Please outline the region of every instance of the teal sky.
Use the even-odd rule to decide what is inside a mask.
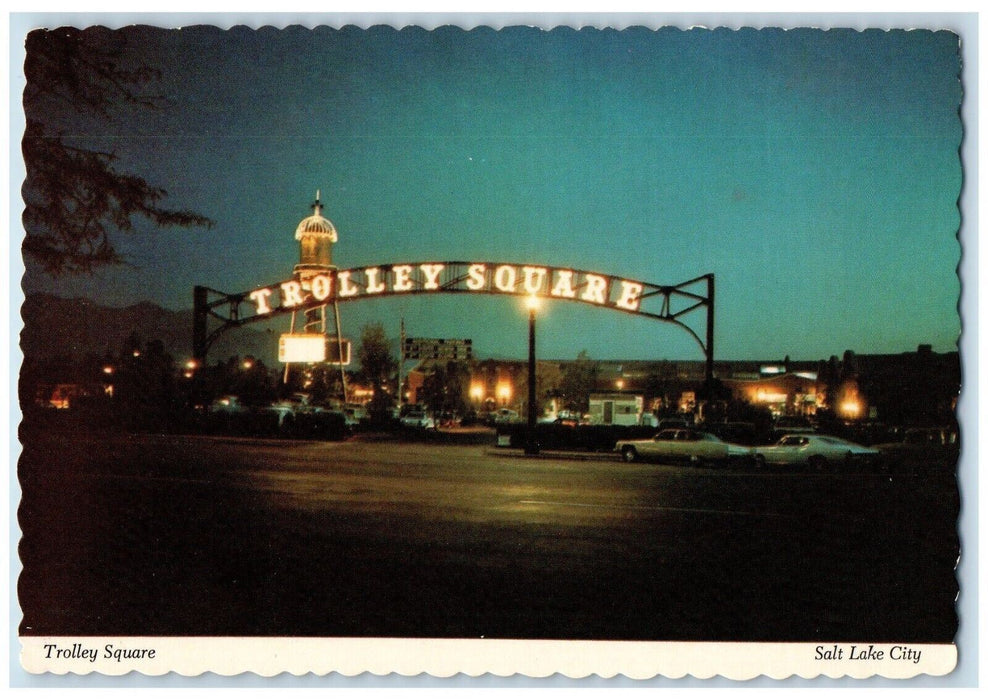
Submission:
[[[135,56],[163,70],[154,90],[170,99],[169,108],[156,112],[123,111],[102,122],[65,121],[78,143],[113,147],[121,166],[168,190],[168,205],[198,210],[216,221],[215,229],[146,231],[120,243],[134,266],[55,283],[28,268],[23,287],[124,305],[147,299],[175,309],[191,308],[194,284],[236,293],[288,278],[299,254],[292,234],[318,189],[340,236],[333,259],[341,268],[401,261],[448,260],[528,262],[593,270],[659,284],[675,284],[711,272],[717,276],[717,359],[824,358],[852,349],[861,353],[904,352],[928,342],[938,351],[955,350],[958,333],[959,197],[962,179],[958,39],[952,33],[927,31],[701,30],[440,29],[220,29],[194,27],[176,31],[130,29]],[[366,322],[381,322],[395,336],[403,316],[410,336],[472,338],[478,356],[523,357],[527,346],[525,314],[510,297],[434,296],[343,304],[344,331],[355,338]],[[584,349],[597,358],[702,359],[702,352],[685,332],[669,324],[557,301],[539,315],[539,355],[567,359]]]

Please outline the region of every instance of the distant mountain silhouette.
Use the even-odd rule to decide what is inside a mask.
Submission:
[[[191,357],[193,310],[172,311],[146,301],[122,308],[105,307],[85,298],[68,299],[46,294],[31,294],[26,297],[20,311],[24,324],[20,336],[20,346],[25,357],[42,358],[65,354],[78,358],[91,354],[119,354],[130,334],[136,333],[142,344],[152,340],[161,340],[167,352],[179,362]],[[270,367],[277,366],[277,331],[263,328],[246,327],[222,334],[209,350],[208,362],[213,363],[235,355],[242,357],[250,355],[262,360]],[[277,329],[276,321],[271,327]]]

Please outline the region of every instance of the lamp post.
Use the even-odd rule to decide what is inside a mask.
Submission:
[[[536,436],[536,384],[535,369],[536,365],[535,352],[535,312],[538,305],[538,299],[533,295],[528,298],[527,305],[529,312],[529,344],[528,367],[528,403],[527,432],[525,450],[525,455],[536,455],[540,452]]]

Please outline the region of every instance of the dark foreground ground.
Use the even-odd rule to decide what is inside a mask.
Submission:
[[[525,459],[487,446],[363,440],[334,443],[163,436],[93,435],[78,433],[22,435],[25,447],[19,467],[22,490],[19,594],[23,635],[235,635],[787,641],[951,642],[958,626],[955,613],[958,497],[951,462],[891,473],[816,474],[696,468],[599,460]]]

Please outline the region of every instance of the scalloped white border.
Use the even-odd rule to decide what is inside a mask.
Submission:
[[[847,668],[812,661],[816,644],[545,642],[478,640],[142,638],[161,652],[154,665],[104,668],[94,664],[56,668],[44,659],[43,645],[49,638],[17,638],[15,619],[19,617],[14,585],[19,567],[15,551],[19,532],[12,516],[17,504],[16,475],[8,479],[11,487],[4,510],[10,527],[8,561],[8,635],[2,643],[8,653],[10,687],[36,684],[22,677],[24,671],[65,677],[47,685],[63,688],[74,674],[124,675],[133,671],[153,677],[172,672],[194,677],[208,670],[224,676],[253,672],[266,677],[282,673],[329,673],[329,668],[348,677],[363,673],[412,675],[426,673],[442,679],[453,675],[437,669],[453,667],[470,676],[522,674],[539,679],[559,672],[576,679],[595,674],[608,679],[620,672],[630,678],[710,678],[717,675],[741,681],[763,675],[773,678],[866,678],[876,675],[890,679],[948,675],[957,670],[948,686],[977,686],[978,632],[985,630],[985,620],[978,614],[977,559],[982,547],[976,506],[983,492],[976,476],[978,440],[961,459],[959,481],[969,505],[962,513],[959,525],[968,547],[958,569],[963,594],[958,602],[962,620],[957,641],[966,651],[958,666],[957,645],[912,645],[923,650],[923,662],[893,673],[894,666],[869,664]],[[415,10],[389,3],[375,12],[331,9],[328,13],[322,3],[302,2],[295,18],[323,20],[328,16],[357,23],[400,23],[402,19],[424,26],[529,23],[617,25],[831,26],[835,23],[860,28],[907,21],[913,27],[961,29],[966,77],[962,116],[968,129],[962,149],[966,184],[960,203],[966,215],[960,231],[965,252],[959,269],[967,289],[960,306],[965,328],[961,340],[969,382],[961,396],[961,414],[968,424],[977,426],[979,377],[977,271],[981,257],[977,243],[978,163],[978,24],[976,3],[963,2],[936,12],[903,13],[903,6],[882,1],[865,13],[850,3],[838,3],[823,11],[797,3],[770,3],[756,11],[743,11],[732,1],[712,12],[702,5],[691,12],[672,12],[649,3],[620,3],[603,12],[582,2],[536,4],[520,14],[512,4],[479,8],[470,0]],[[170,19],[182,19],[181,12],[206,12],[196,17],[206,22],[284,18],[284,13],[262,15],[253,0],[239,3],[234,14],[228,1],[217,6],[180,1],[169,5]],[[132,5],[122,12],[120,2],[52,8],[48,0],[32,5],[30,13],[56,10],[67,19],[85,17],[99,10],[112,12],[100,18],[108,25],[136,16]],[[20,302],[15,293],[4,313],[2,363],[8,388],[18,366],[19,355],[9,341],[18,328],[16,309]],[[16,397],[4,408],[4,448],[15,459],[17,451],[9,439],[17,424]],[[12,254],[2,270],[6,289],[20,276],[17,256]],[[132,646],[143,642],[137,638],[86,640]],[[17,189],[6,176],[2,202],[10,202]],[[10,143],[5,150],[9,175],[22,173],[10,160]],[[12,17],[17,25],[28,14],[22,6],[9,8],[26,14]],[[551,674],[534,668],[555,662]],[[12,16],[2,21],[9,39]],[[142,6],[142,12],[162,12],[160,8]],[[17,95],[12,79],[7,85],[10,95]],[[16,223],[17,213],[7,207],[12,222]],[[18,56],[12,45],[9,58]],[[213,662],[222,657],[222,669]],[[579,671],[566,672],[579,663]]]
[[[822,652],[835,648],[833,643],[711,643],[663,642],[338,638],[93,637],[21,637],[21,664],[30,673],[122,675],[133,671],[153,676],[174,672],[189,677],[210,672],[225,676],[251,672],[267,677],[285,673],[294,675],[339,673],[348,677],[363,673],[412,676],[424,673],[438,677],[522,674],[539,679],[559,673],[571,678],[624,676],[640,680],[663,676],[674,680],[689,676],[705,680],[717,676],[733,680],[750,680],[764,675],[773,679],[830,677],[862,679],[877,675],[890,679],[910,679],[921,675],[946,676],[957,667],[957,647],[952,644],[839,643],[844,661],[821,660]],[[107,654],[107,644],[112,649],[154,649],[154,659],[117,660]],[[47,645],[90,650],[96,658],[55,659]],[[882,660],[848,659],[853,647],[859,658],[869,646],[882,654]]]

